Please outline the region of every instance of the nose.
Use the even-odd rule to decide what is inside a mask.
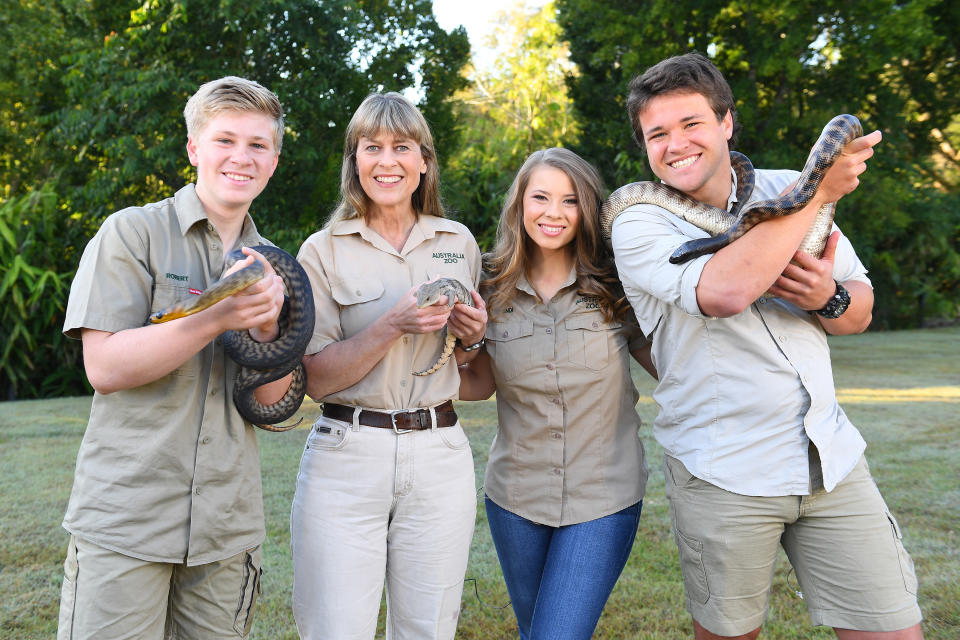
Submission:
[[[247,149],[244,145],[236,145],[230,158],[232,162],[242,165],[250,162],[250,156]]]
[[[393,149],[385,148],[381,152],[378,163],[382,166],[387,167],[395,166],[397,162]]]

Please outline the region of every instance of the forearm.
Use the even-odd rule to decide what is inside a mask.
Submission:
[[[213,340],[222,331],[208,314],[202,313],[166,323],[124,330],[113,333],[88,329],[82,329],[82,336],[85,370],[91,385],[99,392],[104,394],[145,385],[161,378],[182,365]]]
[[[462,365],[458,367],[460,378],[459,399],[468,401],[487,400],[494,392],[496,387],[491,367],[490,355],[484,349],[480,349],[476,357],[468,363]]]
[[[310,397],[318,401],[331,394],[351,386],[366,376],[383,358],[396,341],[404,334],[384,319],[380,319],[349,339],[329,344],[320,351],[306,356],[304,360],[308,375],[307,392]]]
[[[872,319],[872,310],[874,302],[874,296],[873,289],[865,283],[857,280],[853,280],[840,283],[848,290],[850,297],[850,303],[845,312],[836,319],[828,319],[817,314],[816,316],[821,325],[828,334],[835,335],[849,335],[863,332],[869,325]]]
[[[703,269],[696,290],[698,304],[704,314],[713,317],[728,317],[741,312],[762,295],[778,278],[790,261],[811,224],[820,206],[816,200],[805,208],[791,215],[767,221],[757,225],[742,236],[713,255]]]

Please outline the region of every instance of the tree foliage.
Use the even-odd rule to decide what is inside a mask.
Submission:
[[[470,75],[471,85],[456,95],[455,107],[462,144],[450,161],[447,179],[447,199],[457,211],[461,220],[471,227],[482,247],[492,246],[503,196],[524,159],[535,150],[553,146],[568,146],[576,141],[578,128],[566,90],[565,77],[574,72],[565,43],[561,41],[555,5],[551,1],[536,10],[521,3],[500,14],[495,29],[485,42],[495,53],[496,59],[491,68],[474,68]]]
[[[361,100],[372,91],[407,91],[415,97],[441,145],[455,145],[457,135],[449,96],[467,84],[460,72],[470,50],[464,29],[446,33],[434,21],[431,0],[254,0],[2,0],[4,14],[0,34],[9,45],[0,80],[0,200],[16,201],[46,184],[56,199],[55,211],[80,231],[67,240],[77,255],[52,267],[59,278],[70,276],[85,242],[105,216],[121,208],[167,198],[194,177],[185,152],[186,131],[182,113],[186,101],[201,83],[226,75],[239,75],[259,82],[278,94],[286,112],[286,132],[279,168],[251,211],[265,235],[292,252],[309,233],[319,228],[337,200],[344,128]],[[32,373],[18,383],[19,394],[43,393]],[[31,271],[20,269],[21,280]]]
[[[960,195],[956,178],[957,115],[960,110],[959,42],[960,5],[946,0],[869,0],[853,3],[840,0],[799,0],[795,2],[726,0],[668,1],[557,0],[560,20],[579,74],[569,78],[569,87],[583,132],[578,149],[599,166],[614,185],[653,177],[634,143],[624,107],[627,83],[635,75],[665,57],[695,50],[710,56],[731,83],[743,128],[738,146],[759,166],[799,168],[823,125],[836,113],[850,112],[861,118],[866,130],[882,129],[884,136],[860,189],[839,204],[838,222],[850,236],[871,272],[878,293],[874,327],[914,325],[923,315],[956,317],[960,296],[960,271],[956,260],[960,242]]]

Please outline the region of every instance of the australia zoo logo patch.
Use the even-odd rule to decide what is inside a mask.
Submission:
[[[595,296],[582,296],[575,300],[575,304],[579,305],[583,305],[587,309],[600,309],[600,304],[599,297]]]
[[[463,253],[449,252],[433,252],[431,257],[435,260],[439,260],[445,263],[451,263],[455,264],[465,259],[465,255]]]

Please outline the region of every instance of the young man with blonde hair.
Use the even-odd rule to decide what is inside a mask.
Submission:
[[[85,249],[71,289],[64,329],[66,336],[82,339],[86,374],[95,390],[90,417],[78,455],[73,489],[62,525],[70,532],[61,602],[58,638],[62,640],[133,638],[188,638],[209,640],[247,637],[260,587],[261,544],[265,537],[258,450],[253,427],[238,414],[231,397],[238,365],[228,358],[218,337],[225,330],[248,330],[254,339],[265,343],[278,337],[283,283],[261,255],[251,250],[231,271],[261,260],[268,274],[260,281],[197,314],[162,324],[148,324],[148,316],[180,299],[198,293],[225,274],[224,257],[233,250],[268,243],[258,232],[248,212],[277,167],[283,132],[283,110],[277,97],[258,83],[236,77],[226,77],[202,85],[186,106],[187,152],[198,178],[164,201],[122,210],[108,217]],[[288,378],[257,388],[256,398],[265,405],[277,401],[290,383]]]

